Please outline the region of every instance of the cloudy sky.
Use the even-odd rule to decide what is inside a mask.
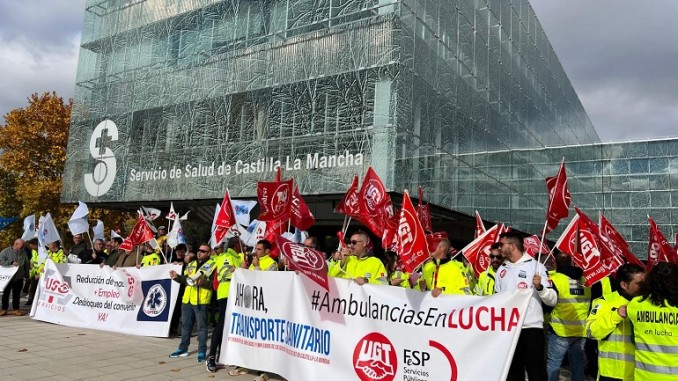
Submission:
[[[678,24],[673,19],[678,12],[678,0],[532,0],[532,5],[562,64],[600,136],[602,142],[678,136]],[[13,108],[26,106],[26,97],[35,92],[54,91],[66,98],[73,96],[79,42],[85,0],[0,0],[0,115],[4,115]]]

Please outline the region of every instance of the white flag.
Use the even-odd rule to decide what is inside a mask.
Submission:
[[[180,218],[181,221],[184,221],[188,219],[188,215],[190,212],[190,210],[188,211],[182,216]]]
[[[173,221],[178,218],[178,216],[174,209],[173,202],[171,202],[170,210],[166,216],[166,219]]]
[[[257,203],[257,201],[251,200],[231,200],[232,204],[235,211],[235,218],[238,223],[247,226],[250,224],[250,213],[251,211]]]
[[[84,233],[89,231],[89,227],[87,219],[88,213],[88,209],[86,204],[80,201],[79,200],[79,204],[69,221],[68,224],[70,230],[73,235],[80,234]]]
[[[27,241],[28,241],[36,237],[35,216],[36,215],[30,215],[25,218],[23,224],[24,228],[24,232],[21,238],[22,240]]]
[[[41,224],[40,229],[39,235],[42,234],[44,243],[47,244],[58,241],[61,241],[61,238],[49,212],[47,214]]]
[[[216,206],[214,215],[211,229],[211,233],[213,234],[216,228],[216,223],[221,206],[218,202],[216,205]]]
[[[144,207],[142,206],[143,213],[144,217],[145,218],[152,221],[156,219],[162,214],[160,210],[155,208],[150,208]]]
[[[250,234],[248,241],[242,240],[248,246],[253,246],[260,240],[265,239],[264,235],[266,231],[266,222],[254,219],[250,225],[248,226],[247,230]]]
[[[93,238],[94,240],[99,239],[105,240],[104,225],[103,221],[99,220],[97,220],[97,224],[93,228]]]
[[[38,250],[39,256],[39,263],[42,263],[47,258],[47,254],[45,238],[42,228],[44,226],[45,216],[39,216],[39,222],[37,226],[37,233],[39,244]]]
[[[167,235],[167,243],[173,250],[179,244],[185,244],[186,241],[181,224],[180,219],[175,220],[175,221],[171,231]]]
[[[115,238],[120,238],[124,240],[125,239],[113,230],[111,230],[110,236],[112,241]]]

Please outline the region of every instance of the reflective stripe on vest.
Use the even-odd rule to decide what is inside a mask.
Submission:
[[[655,353],[674,354],[678,354],[678,347],[676,346],[660,345],[656,344],[636,343],[636,350],[647,351]]]
[[[599,352],[599,357],[602,358],[615,360],[622,361],[633,362],[634,360],[634,356],[635,355],[631,354],[612,352]]]
[[[664,366],[649,364],[637,361],[636,361],[635,365],[637,369],[650,372],[669,375],[678,374],[678,366]]]
[[[551,328],[555,334],[561,337],[586,337],[586,321],[590,306],[590,288],[584,286],[584,279],[571,279],[567,275],[557,272],[551,275],[551,279],[558,292],[558,300],[551,314]]]

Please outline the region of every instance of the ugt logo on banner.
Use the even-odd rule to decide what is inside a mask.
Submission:
[[[142,281],[142,291],[145,296],[143,303],[138,312],[137,319],[139,321],[151,321],[164,322],[168,321],[169,315],[169,303],[171,299],[171,279],[158,279],[160,280]]]
[[[388,338],[381,334],[376,332],[372,332],[361,339],[356,346],[353,355],[353,363],[355,371],[361,381],[393,381],[395,377],[397,368],[397,356],[393,345]]]

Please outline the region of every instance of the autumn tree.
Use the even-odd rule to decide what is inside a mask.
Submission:
[[[0,185],[4,194],[0,196],[0,216],[22,218],[30,214],[43,215],[50,212],[65,241],[66,224],[74,210],[74,206],[60,203],[61,190],[72,104],[72,100],[65,101],[53,92],[40,95],[36,93],[28,97],[28,107],[14,109],[5,115],[6,125],[0,125]],[[122,226],[129,217],[126,213],[121,213],[98,209],[96,215],[90,215],[90,221],[97,218],[102,219],[108,227]],[[0,233],[0,243],[5,243],[21,233],[22,227],[20,221]]]

